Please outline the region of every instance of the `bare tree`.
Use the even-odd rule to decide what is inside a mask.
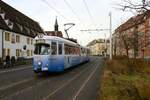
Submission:
[[[138,49],[140,45],[139,44],[139,39],[138,30],[138,26],[135,26],[133,33],[132,45],[134,53],[134,57],[135,59],[138,55],[138,53],[139,49]]]
[[[137,14],[141,14],[143,17],[139,20],[144,20],[145,16],[146,16],[145,12],[150,12],[150,0],[141,0],[140,2],[136,2],[136,3],[132,0],[122,0],[122,3],[119,4],[119,8],[123,11],[127,11],[136,12]],[[126,53],[128,56],[128,53],[129,49],[133,49],[134,58],[136,58],[138,56],[139,46],[140,46],[139,42],[139,38],[140,38],[138,34],[138,26],[136,25],[137,21],[138,20],[136,20],[132,22],[135,27],[133,33],[132,37],[129,38],[131,39],[127,38],[128,37],[124,35],[120,38],[122,38],[124,45],[125,50],[126,48]],[[128,46],[130,43],[130,47]],[[144,48],[143,51],[144,53]]]
[[[131,0],[122,0],[124,1],[120,4],[117,5],[119,5],[119,9],[121,9],[123,11],[127,11],[127,10],[135,12],[133,11],[136,11],[138,13],[142,13],[146,11],[150,11],[150,1],[148,0],[141,0],[141,2],[136,3]]]
[[[124,49],[126,50],[126,54],[129,58],[129,51],[131,47],[132,42],[132,38],[130,37],[126,34],[122,34],[121,37],[123,41]]]
[[[117,43],[116,37],[114,38],[113,39],[113,51],[115,57],[117,53],[117,48],[118,44]]]

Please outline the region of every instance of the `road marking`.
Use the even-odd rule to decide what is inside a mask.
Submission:
[[[87,68],[85,69],[79,73],[72,79],[68,81],[68,84],[67,83],[63,84],[64,85],[58,88],[53,92],[51,93],[43,99],[43,100],[47,99],[53,95],[61,89],[67,85],[72,81],[80,75],[82,74],[80,73],[82,73],[91,67],[85,67]],[[7,99],[12,97],[15,96],[19,95],[19,94],[29,90],[33,88],[34,86],[33,85],[29,87],[22,90],[16,92],[9,96],[3,99],[6,99],[7,100]],[[37,85],[41,85],[46,82],[51,80],[46,80],[44,81],[43,81],[39,83],[37,83]],[[88,66],[92,65],[94,63],[89,63],[89,65]],[[92,61],[91,60],[91,62],[92,62]]]
[[[44,98],[43,99],[43,100],[47,100],[49,98],[57,92],[66,86],[75,79],[79,76],[85,71],[90,67],[88,67],[76,75],[70,80],[68,81],[60,87],[58,88],[54,91]]]
[[[17,71],[26,69],[31,68],[33,67],[31,66],[28,67],[16,68],[10,70],[0,71],[0,75],[1,74],[9,72]]]
[[[28,79],[27,79],[17,82],[10,84],[6,86],[0,87],[0,91],[13,87],[18,85],[32,80],[34,78],[30,78]]]
[[[76,100],[77,97],[83,89],[87,83],[93,75],[97,69],[99,67],[97,66],[89,76],[85,81],[77,92],[75,96],[74,95],[73,100]]]
[[[35,85],[33,85],[31,86],[16,92],[8,96],[9,97],[4,98],[4,100],[8,100],[8,98],[12,98],[11,97],[19,95],[26,91],[28,91],[34,88]],[[45,80],[36,84],[37,85],[41,85],[46,82],[50,80]]]
[[[24,89],[16,92],[5,98],[3,99],[7,99],[11,97],[16,96],[20,94],[33,88],[35,86],[31,86],[29,87]],[[37,85],[41,85],[46,82],[48,81],[49,82],[51,80],[47,80],[37,83]],[[82,71],[82,72],[86,70],[87,68],[88,70],[88,66],[86,69]],[[77,75],[76,74],[76,76],[77,76]],[[57,91],[56,90],[56,92],[57,92]],[[55,94],[55,93],[54,92],[54,94]],[[51,95],[50,94],[50,96],[51,96]],[[49,97],[48,96],[48,98],[49,98]]]
[[[58,91],[64,87],[76,78],[83,72],[87,70],[88,68],[88,67],[85,69],[74,77],[72,77],[74,78],[68,81],[68,82],[64,84],[60,87],[58,88],[46,97],[42,100],[47,100],[49,97],[53,95]],[[33,88],[35,86],[31,86],[29,87],[24,89],[16,92],[11,95],[10,96],[5,98],[6,99],[8,99],[10,97],[19,95],[19,94],[29,90]],[[51,80],[47,80],[43,81],[39,83],[37,83],[37,85],[41,85],[46,82],[48,81],[49,82]]]

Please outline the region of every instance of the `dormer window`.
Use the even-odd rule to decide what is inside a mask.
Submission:
[[[0,7],[0,16],[3,18],[1,19],[5,19],[5,14],[4,10]]]
[[[1,13],[2,9],[0,6],[0,11]]]
[[[22,33],[23,30],[23,27],[19,24],[17,22],[17,25]]]
[[[12,23],[9,19],[5,19],[5,22],[10,29],[13,29],[13,21]]]
[[[26,31],[27,29],[27,34],[30,34],[30,32],[29,28],[25,27]]]
[[[16,21],[19,22],[20,22],[19,18],[17,17],[16,16]]]
[[[13,21],[12,23],[9,19],[7,26],[8,25],[9,28],[12,29],[13,29]]]

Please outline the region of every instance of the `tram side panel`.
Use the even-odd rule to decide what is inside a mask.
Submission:
[[[81,63],[80,58],[80,56],[78,55],[65,55],[65,69],[70,67],[75,66]]]
[[[64,71],[64,56],[62,55],[58,55],[56,56],[52,56],[49,58],[50,64],[48,70],[49,72],[53,72],[58,71],[59,72],[60,71]]]

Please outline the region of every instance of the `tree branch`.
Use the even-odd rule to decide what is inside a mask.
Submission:
[[[139,13],[145,11],[150,11],[150,2],[147,1],[146,3],[146,0],[142,0],[139,4],[135,4],[132,2],[130,1],[132,0],[123,0],[123,3],[125,4],[118,4],[118,5],[122,11],[127,11],[125,10],[129,9],[133,10]]]

